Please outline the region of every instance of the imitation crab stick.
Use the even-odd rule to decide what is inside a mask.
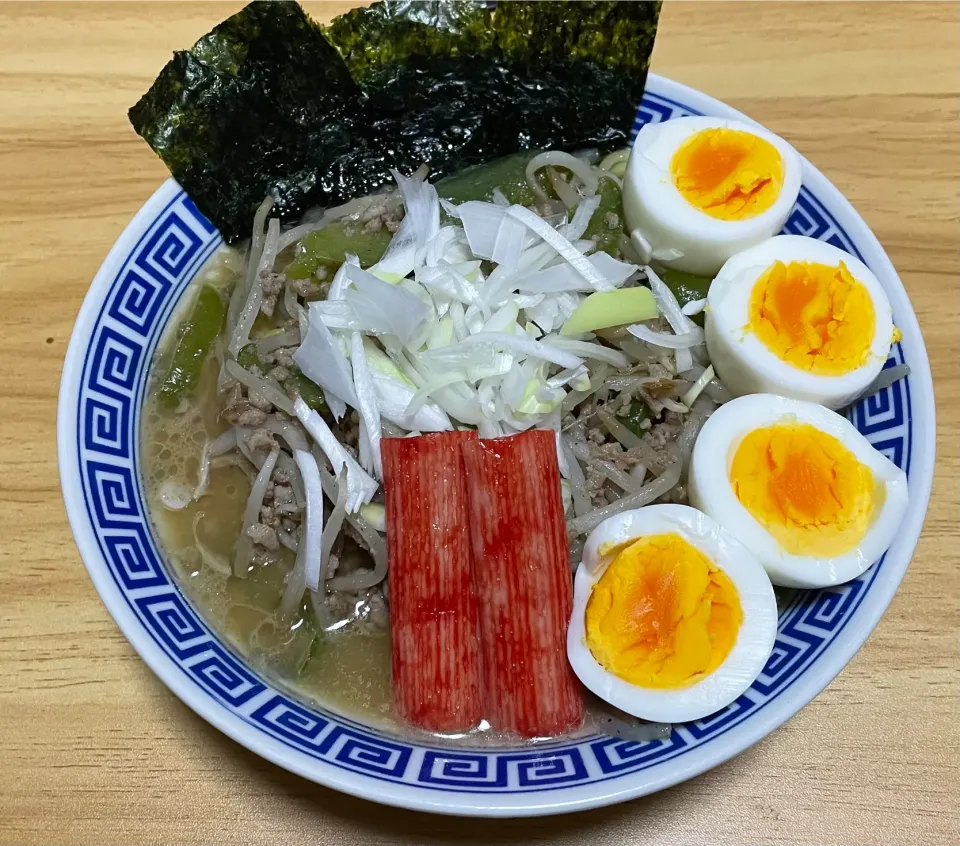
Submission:
[[[412,724],[435,732],[465,729],[477,724],[481,717],[481,680],[477,598],[472,586],[472,558],[468,526],[468,500],[461,445],[476,438],[476,432],[454,431],[409,438],[388,438],[382,442],[385,497],[394,698],[399,713]]]
[[[580,725],[584,713],[581,694],[566,657],[566,633],[572,606],[572,589],[554,432],[535,430],[504,438],[464,441],[463,448],[470,502],[470,526],[474,557],[474,586],[478,593],[483,657],[483,713],[495,728],[529,737],[556,735]]]

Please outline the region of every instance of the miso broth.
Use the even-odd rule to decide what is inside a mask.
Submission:
[[[248,474],[235,462],[214,460],[205,494],[180,509],[171,509],[163,502],[179,490],[194,491],[204,446],[230,427],[220,419],[223,401],[216,388],[220,364],[214,355],[205,361],[196,391],[186,407],[173,412],[163,407],[155,390],[148,393],[141,436],[141,453],[146,495],[155,530],[182,589],[210,625],[256,668],[309,701],[384,727],[390,723],[390,641],[383,607],[377,620],[370,619],[372,610],[361,595],[352,597],[357,619],[332,632],[319,632],[310,603],[303,602],[295,620],[279,621],[276,615],[285,580],[294,563],[294,553],[284,548],[260,557],[245,579],[232,575],[232,563],[250,485]],[[151,376],[153,385],[166,367],[176,335],[174,327],[163,340]]]

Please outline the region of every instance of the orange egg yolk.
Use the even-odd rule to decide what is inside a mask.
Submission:
[[[831,376],[841,375],[857,369],[869,359],[875,331],[875,314],[872,301],[866,287],[854,278],[843,262],[836,266],[807,262],[791,262],[787,264],[777,261],[760,276],[752,291],[749,306],[749,328],[780,359],[798,368],[816,375]]]
[[[673,689],[686,687],[712,672],[724,661],[735,643],[743,617],[739,594],[728,576],[678,533],[643,536],[620,551],[594,587],[585,609],[586,644],[597,661],[611,673],[633,684],[646,688]]]
[[[691,205],[714,218],[727,221],[745,220],[757,216],[771,207],[780,195],[784,180],[784,163],[776,147],[766,140],[744,131],[727,129],[707,129],[694,134],[681,145],[672,158],[671,171],[676,188]]]
[[[863,539],[883,498],[883,488],[875,482],[873,475],[838,439],[808,424],[780,423],[754,430],[739,444],[734,455],[729,476],[737,498],[757,521],[762,524],[789,554],[827,557],[849,552]]]

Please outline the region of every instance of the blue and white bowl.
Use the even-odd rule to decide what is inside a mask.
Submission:
[[[803,190],[784,231],[829,241],[861,258],[884,284],[904,339],[893,348],[888,366],[905,361],[913,370],[911,376],[859,404],[850,417],[860,431],[909,476],[911,501],[900,534],[881,559],[857,580],[839,587],[801,593],[781,614],[774,651],[755,684],[728,708],[704,720],[675,727],[669,739],[640,744],[598,735],[527,748],[460,750],[409,742],[329,711],[304,705],[252,669],[208,626],[177,587],[148,519],[140,471],[139,430],[149,363],[178,299],[222,239],[172,178],[139,211],[113,247],[92,284],[76,322],[63,371],[58,414],[58,450],[63,494],[76,542],[98,592],[127,638],[164,683],[203,718],[259,755],[320,784],[380,802],[434,812],[486,816],[520,816],[566,812],[608,804],[654,792],[701,773],[747,748],[789,718],[826,686],[856,652],[879,621],[905,573],[921,529],[933,475],[935,434],[933,390],[928,361],[916,318],[896,271],[871,231],[849,203],[810,163],[803,162]],[[747,120],[742,114],[690,88],[652,74],[634,126],[693,113]]]

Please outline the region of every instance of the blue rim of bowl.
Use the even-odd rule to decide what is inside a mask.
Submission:
[[[804,160],[804,190],[785,230],[827,240],[863,259],[887,285],[905,341],[894,348],[887,366],[904,361],[904,344],[910,339],[912,376],[857,406],[850,419],[876,446],[907,471],[911,486],[911,525],[872,569],[845,586],[800,594],[781,614],[775,650],[755,685],[728,708],[704,720],[676,727],[669,740],[640,744],[599,736],[554,741],[532,748],[465,749],[411,742],[321,708],[307,706],[249,669],[231,647],[211,632],[167,573],[145,508],[139,472],[139,415],[151,356],[186,286],[222,240],[173,180],[162,186],[129,225],[108,256],[81,311],[64,367],[58,418],[59,455],[64,496],[72,528],[93,581],[121,629],[159,677],[201,716],[258,754],[319,783],[376,801],[442,813],[511,816],[564,812],[611,803],[665,788],[725,761],[781,724],[827,685],[862,644],[894,594],[915,546],[929,494],[932,468],[919,478],[910,469],[918,445],[924,469],[933,467],[932,381],[917,322],[888,258],[854,209],[820,173]],[[633,131],[646,122],[700,113],[752,121],[708,96],[652,74]],[[854,241],[826,206],[838,210],[858,235]],[[915,385],[925,406],[919,420],[913,414]]]

